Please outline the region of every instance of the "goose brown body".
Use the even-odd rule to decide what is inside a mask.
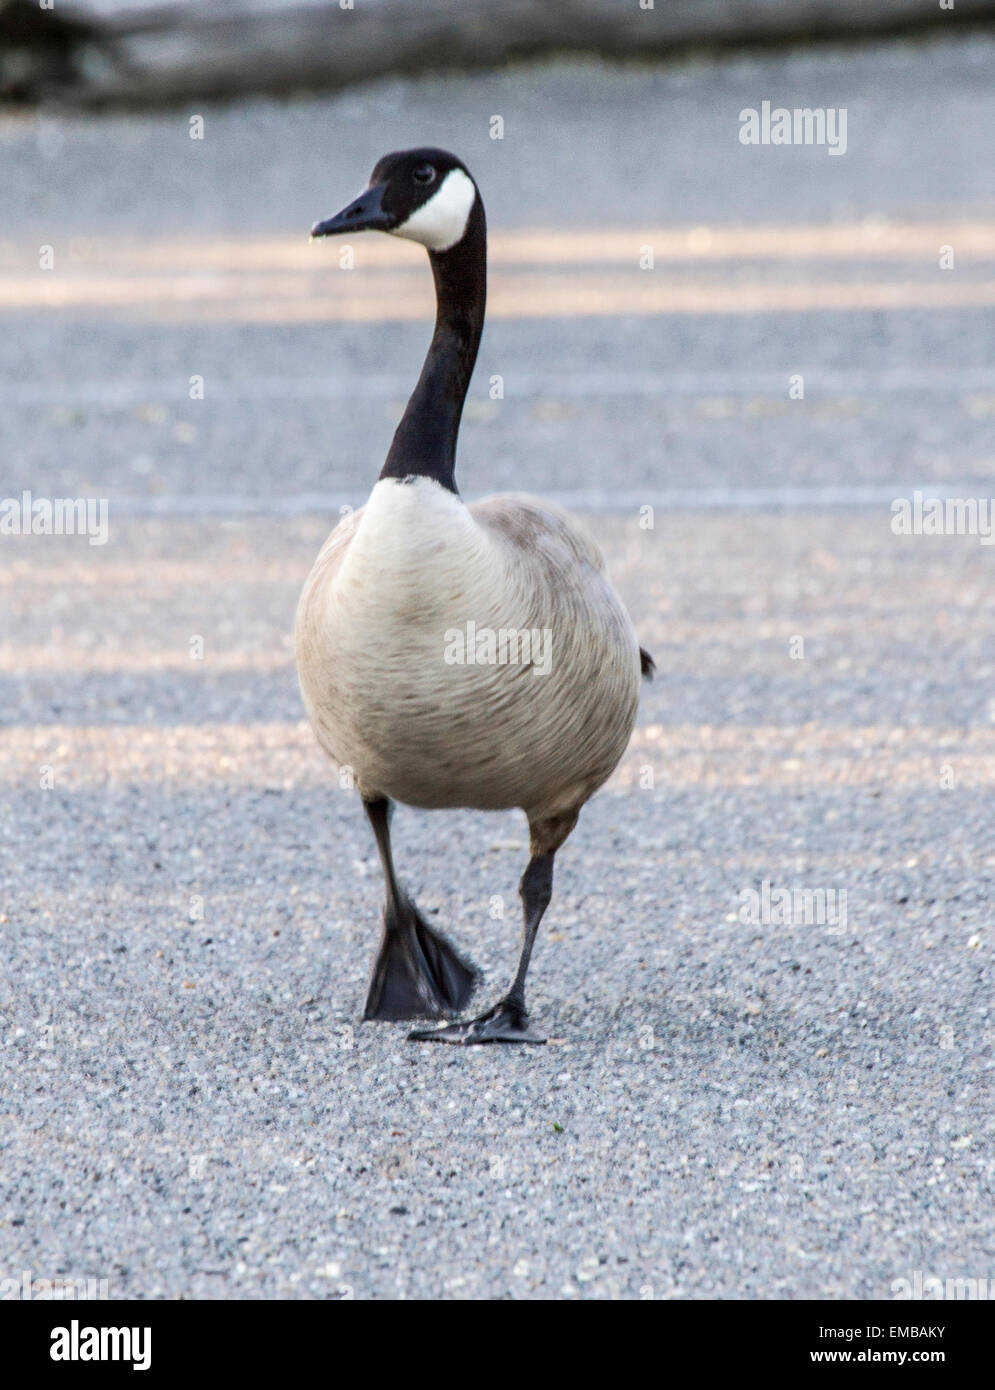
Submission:
[[[635,720],[640,680],[640,650],[629,618],[609,582],[599,547],[567,514],[545,501],[520,495],[495,496],[469,506],[430,479],[382,480],[365,508],[343,520],[328,539],[305,586],[297,616],[297,657],[304,702],[319,743],[336,763],[349,768],[364,798],[386,797],[422,808],[471,807],[483,810],[522,807],[532,823],[572,815],[609,776],[625,750]],[[465,630],[470,622],[479,630],[545,633],[548,673],[534,663],[447,663],[447,633]]]

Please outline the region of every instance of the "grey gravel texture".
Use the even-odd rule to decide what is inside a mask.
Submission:
[[[4,538],[0,543],[0,1277],[107,1277],[112,1297],[879,1298],[912,1274],[995,1279],[992,941],[995,613],[990,550],[971,537],[895,538],[887,503],[834,510],[736,507],[745,487],[964,484],[992,492],[992,307],[502,318],[490,322],[460,450],[465,488],[606,489],[639,497],[695,484],[733,498],[718,509],[658,510],[652,531],[626,503],[587,514],[658,671],[629,754],[567,843],[531,973],[531,1008],[552,1041],[539,1049],[420,1047],[358,1018],[378,930],[379,868],[355,795],[339,790],[302,720],[289,643],[296,593],[335,514],[279,515],[281,497],[366,490],[424,346],[426,323],[238,322],[233,290],[230,316],[0,305],[0,495],[90,492],[111,499],[111,539]],[[27,285],[36,247],[72,238],[293,236],[346,200],[382,150],[422,138],[458,147],[482,181],[492,227],[833,225],[873,218],[927,224],[995,220],[993,42],[980,38],[642,69],[573,64],[379,86],[330,100],[209,108],[203,145],[187,140],[187,114],[1,122],[3,277]],[[528,850],[522,816],[398,812],[398,865],[423,908],[482,966],[487,1003],[511,975],[518,944],[517,882]],[[849,152],[744,150],[735,141],[738,109],[764,100],[850,107]],[[771,884],[847,893],[845,927],[743,922],[744,892]],[[844,264],[720,265],[713,276],[916,280],[939,271],[856,259]],[[122,502],[204,496],[257,499],[270,515],[128,515]],[[680,389],[577,389],[576,380],[682,372]],[[886,370],[935,375],[931,388],[875,386]],[[811,383],[804,402],[787,402],[783,381],[797,370]],[[963,260],[964,281],[988,284],[985,257]],[[507,399],[492,411],[486,380],[507,372]],[[487,139],[492,113],[505,114],[505,142]],[[219,387],[187,400],[191,373]],[[329,395],[293,389],[328,375]]]

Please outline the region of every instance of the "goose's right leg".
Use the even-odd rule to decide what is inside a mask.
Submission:
[[[379,954],[371,977],[363,1020],[397,1021],[424,1018],[446,1018],[461,1011],[471,998],[478,972],[456,952],[443,936],[429,926],[397,881],[392,860],[389,825],[393,805],[386,797],[363,802],[374,833],[385,882],[384,929]]]
[[[534,820],[530,817],[530,859],[519,886],[523,907],[523,941],[517,972],[508,991],[488,1012],[466,1022],[449,1024],[440,1028],[415,1030],[407,1036],[411,1041],[433,1041],[467,1045],[493,1043],[543,1043],[547,1040],[531,1026],[525,1006],[525,980],[539,926],[551,899],[555,853],[575,825],[578,811],[570,811],[551,818]]]

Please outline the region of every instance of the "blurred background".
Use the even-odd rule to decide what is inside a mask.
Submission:
[[[890,504],[915,490],[989,499],[995,474],[995,5],[967,0],[576,0],[553,6],[506,0],[115,4],[0,2],[0,496],[108,498],[109,541],[0,535],[1,1018],[20,1066],[3,1102],[5,1194],[0,1243],[15,1268],[110,1275],[115,1295],[326,1296],[339,1277],[359,1295],[887,1297],[894,1277],[991,1269],[991,790],[995,782],[995,596],[988,549],[969,536],[895,537]],[[657,666],[628,756],[563,851],[557,891],[532,972],[535,1012],[558,1045],[523,1056],[403,1058],[398,1032],[357,1028],[380,891],[374,852],[352,794],[340,791],[303,721],[290,641],[296,595],[340,507],[362,502],[377,474],[431,334],[432,284],[421,249],[380,236],[308,245],[308,228],[352,199],[384,151],[431,142],[461,154],[479,182],[490,225],[489,315],[461,436],[456,476],[465,495],[515,488],[555,497],[588,520]],[[485,970],[489,997],[516,955],[517,913],[492,921],[493,895],[513,896],[526,847],[521,817],[401,813],[395,838],[402,877]],[[738,896],[764,879],[848,892],[851,933],[743,927]],[[745,144],[742,116],[766,107],[846,114],[846,144]]]
[[[0,446],[14,478],[126,498],[219,494],[242,497],[366,491],[415,375],[431,312],[431,285],[417,248],[370,236],[356,242],[351,268],[339,266],[340,247],[307,246],[307,229],[353,196],[382,152],[414,142],[448,145],[469,161],[483,192],[492,232],[489,321],[463,434],[462,486],[474,492],[532,482],[562,493],[620,494],[751,487],[893,487],[893,480],[971,481],[990,472],[992,379],[986,358],[993,297],[992,31],[978,22],[995,7],[961,0],[953,11],[914,0],[762,0],[641,7],[636,0],[580,0],[561,6],[363,0],[351,9],[335,4],[77,5],[8,0],[0,8],[3,185],[0,189],[0,309],[8,324]],[[844,110],[847,146],[742,144],[740,111],[775,107]],[[26,429],[41,406],[56,436]],[[190,377],[200,375],[205,399],[190,400]]]

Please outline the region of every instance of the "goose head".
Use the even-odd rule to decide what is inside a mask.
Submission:
[[[423,147],[384,155],[373,169],[367,188],[335,216],[315,223],[310,236],[316,238],[366,230],[378,230],[419,243],[431,252],[440,253],[452,248],[463,238],[479,195],[475,184],[464,164],[455,155],[437,148]]]

